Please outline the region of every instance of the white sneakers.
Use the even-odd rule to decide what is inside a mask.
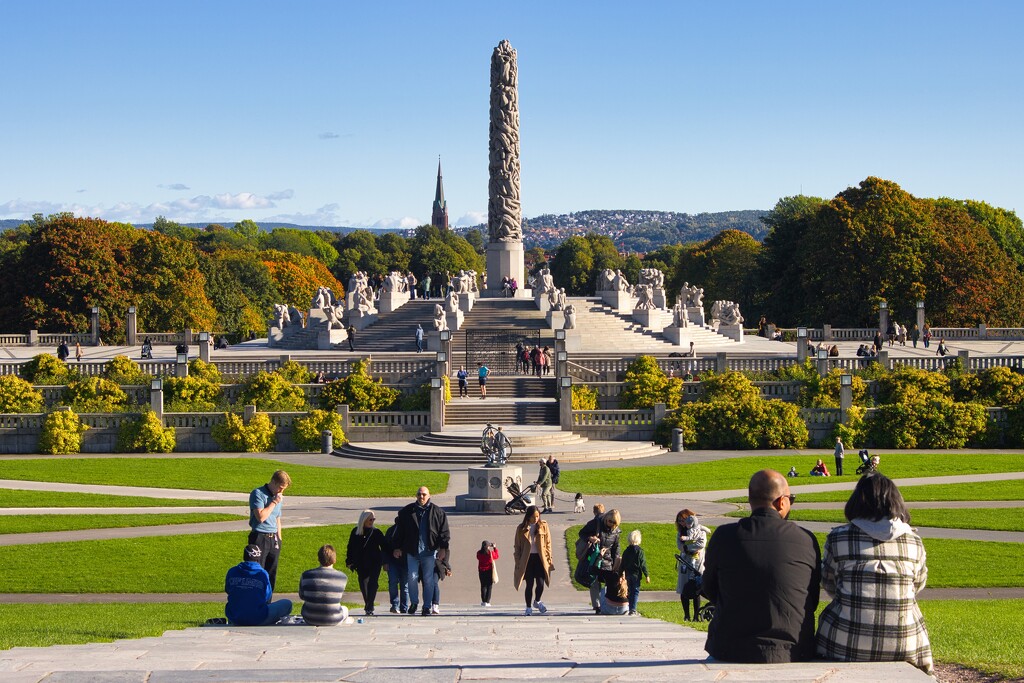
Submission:
[[[531,616],[533,613],[533,609],[530,607],[526,607],[525,610],[524,615],[527,616]]]
[[[540,601],[534,601],[534,607],[542,614],[546,614],[547,610],[546,606]]]
[[[432,615],[433,614],[436,615],[440,614],[439,605],[437,604],[433,604],[430,611]]]

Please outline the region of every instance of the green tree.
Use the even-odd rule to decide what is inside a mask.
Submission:
[[[550,263],[553,279],[560,287],[564,287],[568,295],[575,296],[591,294],[595,287],[595,271],[593,250],[589,241],[583,237],[573,236],[564,241],[557,249]]]

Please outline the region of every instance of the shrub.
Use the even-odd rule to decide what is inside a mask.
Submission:
[[[868,426],[868,437],[873,446],[880,447],[903,448],[961,448],[970,443],[976,443],[985,437],[988,423],[986,410],[980,404],[954,402],[951,398],[940,396],[929,396],[919,393],[904,402],[882,405],[875,412]]]
[[[59,410],[49,414],[44,421],[38,445],[39,452],[46,454],[78,454],[81,450],[81,435],[89,428],[82,424],[77,414],[70,410]]]
[[[125,421],[120,428],[116,448],[117,452],[134,453],[171,453],[177,444],[174,427],[164,427],[162,420],[150,409],[135,419]]]
[[[825,377],[821,378],[817,385],[817,391],[812,395],[808,395],[806,402],[802,391],[800,405],[807,407],[834,408],[840,407],[841,375],[850,373],[840,368],[833,368]],[[867,384],[860,376],[852,375],[851,379],[852,397],[853,405],[861,406],[865,404]]]
[[[319,410],[311,410],[306,417],[296,419],[293,424],[293,440],[297,449],[304,451],[319,451],[321,442],[321,433],[325,430],[330,430],[333,434],[334,444],[341,444],[347,441],[342,428],[340,415],[334,412]]]
[[[1024,376],[1014,372],[1010,369],[1005,367],[993,367],[984,370],[976,375],[979,385],[977,389],[977,401],[985,405],[1007,407],[1021,405],[1024,401]]]
[[[1004,436],[1005,446],[1013,448],[1019,448],[1024,447],[1024,404],[1020,404],[1007,409],[1007,419]]]
[[[320,397],[321,408],[334,411],[337,406],[347,404],[352,411],[374,411],[386,409],[395,403],[401,394],[398,390],[383,386],[380,380],[375,381],[366,373],[366,362],[360,361],[354,364],[351,374],[342,379],[331,382],[325,385]]]
[[[243,383],[243,388],[238,397],[236,403],[243,405],[254,405],[261,411],[278,411],[291,412],[304,411],[306,407],[306,398],[302,389],[292,384],[281,374],[261,371],[254,375],[250,375]]]
[[[624,386],[620,399],[621,407],[629,409],[651,408],[658,403],[663,403],[672,410],[680,405],[682,396],[682,381],[677,378],[670,379],[658,366],[656,360],[650,356],[638,356],[628,367],[625,375]]]
[[[900,366],[885,375],[878,380],[880,388],[879,403],[884,404],[903,403],[914,400],[919,395],[934,397],[951,397],[950,381],[948,377],[942,373],[923,370],[906,366]]]
[[[50,354],[39,354],[21,366],[21,377],[33,385],[60,385],[65,384],[77,374],[71,370],[65,362]]]
[[[730,401],[735,402],[761,400],[760,390],[745,376],[739,372],[730,372],[720,373],[708,372],[701,380],[703,394],[701,400],[705,402],[714,401]]]
[[[656,431],[656,436],[661,443],[668,444],[672,428],[678,427],[683,430],[683,441],[686,446],[707,449],[803,448],[807,445],[809,434],[797,406],[777,400],[766,400],[760,398],[753,400],[732,401],[724,400],[689,402],[678,410],[669,414]]]
[[[312,381],[313,373],[300,364],[291,360],[287,360],[274,372],[293,384],[307,384]]]
[[[211,430],[211,434],[214,440],[223,451],[234,452],[265,452],[272,451],[276,440],[276,428],[265,413],[257,413],[250,420],[248,425],[244,424],[243,420],[239,415],[232,413],[226,413],[224,422],[216,424]]]
[[[23,379],[14,375],[0,375],[0,413],[37,413],[43,410],[43,395],[34,389],[30,383]]]
[[[127,396],[117,383],[102,377],[81,377],[68,383],[63,392],[62,400],[75,411],[90,413],[118,412],[124,410],[128,402]]]
[[[147,385],[153,377],[144,373],[136,362],[124,355],[118,355],[111,359],[107,364],[103,372],[103,377],[119,385]]]
[[[197,376],[190,375],[183,378],[172,377],[164,380],[165,404],[165,410],[169,412],[211,412],[217,410],[223,402],[223,395],[220,385],[201,378]]]
[[[862,407],[854,406],[847,411],[847,420],[846,424],[837,424],[833,432],[833,441],[835,437],[841,438],[846,449],[851,449],[861,445],[866,444],[868,432],[865,417],[866,410]]]
[[[189,376],[204,380],[217,385],[222,384],[222,376],[215,364],[205,362],[198,358],[196,358],[189,362]]]
[[[572,393],[571,400],[571,406],[573,410],[596,410],[598,406],[598,391],[584,384],[580,385],[574,384],[571,389]]]
[[[430,410],[430,394],[431,388],[429,382],[418,386],[415,391],[407,393],[402,393],[397,403],[397,410],[404,411],[426,411]],[[449,376],[442,376],[442,383],[445,403],[452,401],[451,392],[451,385]]]

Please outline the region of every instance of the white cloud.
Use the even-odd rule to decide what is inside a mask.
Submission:
[[[294,197],[294,191],[290,189],[286,189],[281,191],[269,194],[266,198],[272,201],[278,201],[290,199]]]
[[[38,201],[29,201],[18,199],[0,204],[0,217],[12,219],[25,219],[29,218],[36,213],[40,213],[48,215],[68,210],[66,205],[57,204],[52,202]]]
[[[159,188],[180,191],[188,190],[191,188],[185,184],[179,183],[174,183],[165,185],[164,184],[158,185]]]
[[[323,132],[318,135],[319,139],[325,140],[332,139],[336,139],[342,137],[338,134],[333,132]]]
[[[340,205],[336,203],[330,203],[319,208],[313,213],[278,214],[262,218],[262,222],[273,222],[290,223],[301,225],[336,227],[346,225],[339,216]]]
[[[378,228],[412,229],[424,224],[426,222],[409,216],[398,219],[386,218],[374,222],[371,227]]]
[[[472,212],[472,211],[464,214],[455,221],[454,225],[459,226],[474,226],[486,223],[487,221],[487,216],[486,212]]]

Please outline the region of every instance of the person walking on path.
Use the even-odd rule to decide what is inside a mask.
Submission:
[[[582,561],[590,544],[599,542],[599,535],[601,528],[601,521],[605,512],[605,505],[598,503],[593,506],[593,518],[582,527],[578,534],[578,539],[576,545],[576,556],[578,561]],[[600,610],[601,602],[601,584],[599,580],[595,580],[589,588],[591,603],[592,607],[596,612]]]
[[[350,351],[354,351],[354,340],[356,332],[354,325],[350,324],[346,329],[347,337]]]
[[[282,528],[281,515],[283,503],[283,492],[292,484],[289,476],[283,469],[274,472],[269,482],[251,491],[249,499],[250,517],[249,522],[251,530],[248,539],[248,543],[257,546],[261,552],[258,562],[267,571],[271,590],[275,589],[278,564],[282,543]]]
[[[497,576],[496,562],[499,557],[498,547],[486,540],[482,542],[481,549],[477,552],[478,570],[481,589],[481,606],[486,607],[491,607],[491,597],[493,584],[495,583]]]
[[[748,484],[748,499],[752,514],[736,523],[719,526],[708,542],[702,593],[715,603],[714,616],[709,626],[705,649],[713,658],[726,662],[783,663],[811,660],[815,655],[814,627],[821,582],[821,557],[817,538],[810,532],[786,521],[795,497],[790,494],[787,479],[776,471],[766,469],[755,473]]]
[[[693,607],[692,621],[697,621],[701,604],[700,591],[705,565],[705,550],[710,530],[700,524],[696,515],[691,509],[683,509],[676,515],[677,550],[678,574],[676,591],[680,596],[680,600],[686,622],[691,620],[690,602]]]
[[[554,568],[552,547],[550,533],[547,522],[542,520],[540,510],[535,506],[530,505],[527,509],[522,522],[516,529],[514,545],[514,587],[518,591],[524,580],[526,584],[524,595],[526,605],[524,614],[529,617],[536,608],[542,615],[548,611],[541,599],[545,586],[550,585],[550,575]]]
[[[459,392],[460,398],[468,397],[468,372],[466,371],[464,366],[461,366],[457,373]]]
[[[546,462],[548,468],[551,474],[552,483],[550,499],[548,507],[548,512],[553,512],[553,504],[555,497],[555,493],[560,477],[560,466],[557,459],[555,459],[553,455],[549,455]]]
[[[290,600],[284,599],[272,602],[273,590],[270,578],[260,563],[262,553],[260,547],[250,543],[244,549],[242,562],[228,570],[225,579],[225,591],[227,595],[225,614],[229,624],[241,626],[261,626],[272,625],[292,612],[292,604]]]
[[[629,615],[636,615],[639,595],[641,578],[645,577],[648,585],[651,581],[645,555],[641,546],[642,536],[640,529],[634,529],[628,536],[629,545],[622,554],[621,567],[626,579],[628,592]]]
[[[57,348],[56,354],[59,360],[63,362],[66,362],[70,354],[70,352],[66,341],[62,341]]]
[[[431,296],[430,292],[431,284],[431,278],[429,272],[424,278],[422,282],[423,294],[423,298],[426,300],[430,300]]]
[[[357,525],[352,529],[347,547],[345,565],[357,573],[360,591],[364,601],[364,610],[367,615],[373,615],[385,548],[384,534],[374,526],[375,514],[372,510],[364,510],[360,515]]]
[[[481,363],[478,363],[478,379],[480,395],[481,400],[486,399],[487,392],[486,387],[487,378],[490,373],[489,368]]]
[[[431,600],[434,593],[436,560],[446,558],[449,549],[450,533],[447,517],[443,509],[430,501],[430,493],[428,487],[420,487],[417,493],[417,500],[401,509],[398,516],[396,538],[396,549],[393,553],[393,558],[398,559],[404,554],[407,560],[410,597],[409,614],[414,614],[419,604],[420,590],[419,582],[422,581],[424,601],[422,615],[428,617],[431,613]]]
[[[78,363],[82,363],[83,353],[82,348],[80,342],[76,341],[75,348],[75,356]]]
[[[843,464],[845,451],[844,446],[841,440],[841,437],[837,437],[834,453],[836,476],[843,476]]]
[[[417,353],[422,352],[423,348],[423,344],[424,334],[422,326],[419,324],[417,324],[415,332],[415,337],[416,349]]]
[[[539,470],[538,477],[535,483],[539,488],[541,492],[541,504],[545,513],[551,511],[552,495],[552,475],[547,465],[546,459],[540,457],[539,464]]]
[[[299,597],[303,602],[301,614],[306,623],[315,626],[333,626],[342,622],[348,617],[348,608],[340,604],[347,584],[347,575],[333,567],[337,560],[335,548],[330,545],[323,545],[318,552],[319,567],[305,571],[301,576],[299,584]]]
[[[909,525],[910,517],[898,488],[890,479],[877,472],[861,477],[843,512],[849,523],[832,529],[825,542],[821,580],[823,589],[834,598],[820,616],[817,637],[817,654],[826,659],[842,661],[907,661],[931,675],[933,666],[929,637],[916,597],[926,584],[927,572],[925,548],[920,538]]]
[[[409,590],[407,561],[402,554],[401,548],[396,543],[396,534],[398,530],[398,517],[396,516],[394,523],[384,534],[385,557],[389,583],[389,596],[391,605],[390,613],[406,613],[409,608]]]

